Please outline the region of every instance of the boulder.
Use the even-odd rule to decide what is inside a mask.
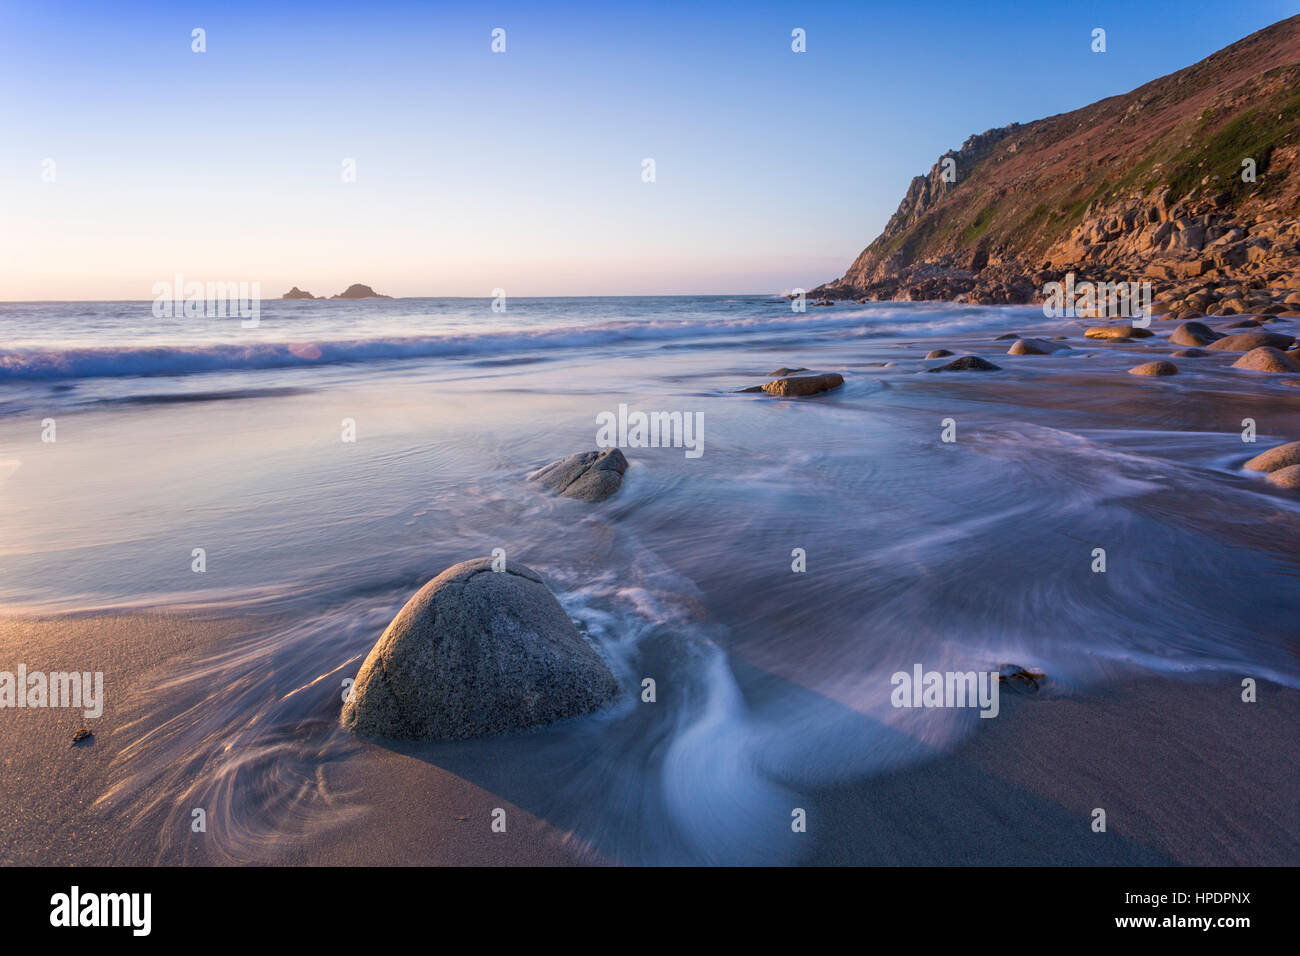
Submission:
[[[1202,357],[1209,355],[1207,351],[1197,348],[1188,348],[1175,351],[1172,353],[1172,357],[1181,357],[1185,358]]]
[[[1300,489],[1300,464],[1285,467],[1272,471],[1266,476],[1266,480],[1277,486],[1288,489]]]
[[[1266,332],[1249,332],[1229,335],[1206,345],[1209,349],[1245,352],[1262,347],[1267,347],[1277,349],[1285,349],[1293,342],[1293,337],[1278,333]]]
[[[842,385],[845,379],[838,373],[830,372],[811,372],[806,374],[786,375],[772,380],[760,386],[761,390],[775,396],[788,397],[806,396],[831,390]]]
[[[941,348],[930,351],[925,357],[928,360],[953,356],[955,353],[946,349]]]
[[[1013,355],[1043,355],[1052,354],[1066,348],[1040,339],[1028,338],[1020,338],[1013,343],[1006,354]]]
[[[1269,449],[1255,456],[1245,463],[1244,467],[1248,469],[1266,472],[1270,472],[1288,466],[1300,464],[1300,441],[1293,441]]]
[[[808,370],[802,367],[792,368],[782,367],[769,374],[769,377],[784,376],[800,372],[804,372]]]
[[[1154,334],[1149,329],[1130,325],[1112,325],[1110,326],[1100,326],[1088,328],[1085,332],[1085,337],[1093,339],[1125,339],[1150,337]]]
[[[960,357],[939,367],[927,369],[928,372],[934,372],[968,370],[980,370],[985,371],[1000,370],[1000,367],[978,356],[969,355]]]
[[[1128,374],[1147,376],[1170,376],[1178,373],[1177,366],[1172,362],[1160,360],[1143,363],[1130,369]]]
[[[1264,346],[1253,349],[1238,358],[1233,364],[1233,368],[1272,373],[1293,373],[1300,371],[1300,367],[1293,363],[1286,354],[1276,349]]]
[[[1203,346],[1224,337],[1203,323],[1192,321],[1181,323],[1170,335],[1170,343],[1188,346]]]
[[[601,450],[575,454],[542,467],[528,476],[530,481],[537,481],[566,497],[591,502],[603,501],[620,489],[622,477],[628,466],[627,459],[617,447]]]
[[[583,638],[536,571],[517,564],[494,573],[491,558],[481,558],[454,565],[423,586],[398,613],[363,662],[341,716],[344,728],[365,736],[427,740],[457,740],[508,733],[597,710],[614,699],[618,683],[600,656]]]

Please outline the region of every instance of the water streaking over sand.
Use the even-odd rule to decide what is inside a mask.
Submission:
[[[1300,688],[1295,629],[1300,502],[1241,469],[1242,461],[1267,445],[1300,437],[1298,391],[1239,376],[1215,358],[1167,382],[1136,381],[1125,369],[1155,354],[1156,342],[1097,347],[1032,310],[901,304],[838,307],[794,315],[785,301],[745,297],[710,300],[552,300],[493,316],[486,301],[268,304],[255,342],[239,342],[237,325],[130,334],[130,304],[20,307],[26,335],[0,360],[0,499],[7,534],[0,544],[0,599],[22,611],[194,607],[255,621],[239,639],[174,655],[109,716],[130,743],[114,754],[97,807],[121,813],[161,859],[190,858],[183,817],[202,805],[213,822],[202,860],[274,859],[298,839],[344,831],[378,798],[376,786],[346,772],[376,748],[337,729],[342,686],[409,594],[446,567],[496,549],[540,571],[619,676],[625,700],[609,711],[507,739],[387,748],[404,759],[448,770],[546,821],[595,858],[634,862],[791,862],[808,851],[790,831],[790,813],[818,790],[927,762],[985,728],[975,712],[891,708],[889,676],[901,669],[982,670],[1013,662],[1050,675],[1038,699],[1061,702],[1140,674],[1244,674]],[[704,413],[705,455],[688,460],[679,448],[627,449],[631,465],[619,495],[599,507],[543,495],[524,476],[545,461],[595,447],[596,414],[619,406]],[[811,400],[734,393],[785,364],[843,371],[845,387]],[[976,350],[1005,368],[989,375],[922,375],[921,355],[939,345]],[[1072,355],[1013,358],[992,337],[1007,330],[1072,335]],[[1240,421],[1258,417],[1260,444],[1242,444]],[[322,357],[301,361],[284,343],[314,342]],[[657,681],[657,703],[640,703],[641,678]],[[938,441],[943,418],[957,421],[958,442]],[[44,418],[57,420],[58,441],[40,442]],[[793,548],[807,551],[807,572],[791,572]],[[1097,547],[1107,550],[1107,573],[1089,570]],[[340,441],[343,419],[355,421],[357,442]],[[206,571],[191,571],[193,549],[205,549]]]

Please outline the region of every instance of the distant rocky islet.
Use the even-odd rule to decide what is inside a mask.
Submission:
[[[330,297],[322,296],[316,296],[309,292],[299,289],[295,284],[290,291],[280,297],[284,300],[317,300],[360,299],[389,299],[393,297],[378,293],[370,286],[360,283],[351,285],[343,292]]]

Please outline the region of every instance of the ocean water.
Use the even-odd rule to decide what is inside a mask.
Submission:
[[[349,803],[326,791],[321,770],[368,747],[338,730],[339,689],[410,594],[449,565],[499,549],[541,573],[620,678],[625,700],[606,712],[503,741],[427,746],[419,756],[463,773],[487,756],[535,782],[529,805],[605,857],[630,862],[784,862],[799,859],[788,816],[809,791],[915,763],[981,730],[976,711],[894,709],[889,700],[894,671],[994,669],[1012,663],[1048,674],[1042,695],[1079,693],[1130,672],[1234,672],[1300,687],[1297,632],[1300,502],[1240,466],[1263,447],[1300,437],[1296,390],[1204,360],[1172,380],[1135,379],[1125,369],[1168,350],[1161,338],[1103,347],[1079,338],[1082,323],[1048,322],[1036,309],[887,302],[793,311],[783,298],[741,297],[514,299],[498,314],[487,300],[445,299],[265,303],[255,330],[234,319],[155,319],[149,302],[0,304],[0,600],[8,610],[43,612],[163,607],[269,620],[232,646],[175,659],[166,678],[136,692],[122,721],[138,729],[99,805],[126,807],[161,856],[173,849],[156,824],[180,807],[210,806],[217,859],[266,860],[289,835],[345,823]],[[628,409],[703,415],[703,455],[689,458],[683,448],[625,448],[631,464],[620,493],[597,507],[544,494],[525,477],[542,463],[595,447],[598,415]],[[826,396],[787,400],[737,391],[782,366],[837,369],[847,383]],[[1002,372],[925,374],[924,352],[940,346],[983,354]],[[1072,353],[1011,358],[993,337],[1007,331],[1071,337]],[[640,680],[655,677],[659,702],[640,704]],[[1259,443],[1243,443],[1241,421],[1256,418]],[[1092,571],[1096,548],[1106,551],[1106,573]],[[795,548],[806,553],[806,571],[791,570]]]

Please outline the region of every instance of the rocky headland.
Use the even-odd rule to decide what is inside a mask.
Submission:
[[[1300,256],[1300,181],[1293,174],[1300,161],[1300,17],[1293,17],[1236,42],[1196,64],[1125,93],[1068,113],[972,135],[959,149],[942,155],[927,175],[916,177],[883,232],[860,254],[845,275],[808,293],[815,305],[832,300],[944,300],[989,304],[1024,304],[1044,301],[1044,286],[1073,272],[1080,281],[1149,281],[1161,301],[1182,304],[1191,294],[1222,315],[1253,311],[1252,296],[1265,308],[1300,304],[1286,300]]]

